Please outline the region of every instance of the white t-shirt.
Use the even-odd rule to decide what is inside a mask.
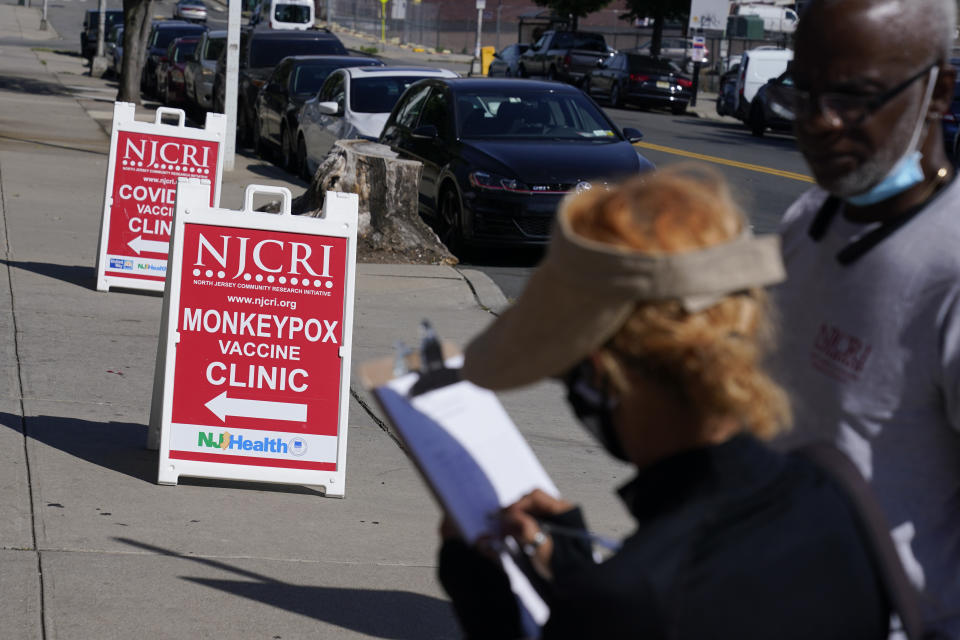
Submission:
[[[836,253],[878,225],[853,224],[844,218],[842,208],[819,241],[814,241],[807,231],[828,195],[818,187],[807,192],[786,212],[781,229],[788,280],[774,290],[780,313],[780,349],[775,368],[790,393],[795,409],[795,429],[779,442],[785,449],[813,439],[831,439],[853,459],[870,483],[889,521],[909,575],[923,590],[924,613],[928,623],[960,639],[960,182],[959,178],[945,188],[916,216],[846,267],[838,262]]]

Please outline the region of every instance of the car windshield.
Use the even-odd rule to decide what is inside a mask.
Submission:
[[[297,66],[294,70],[292,85],[292,93],[297,94],[313,94],[317,93],[328,76],[335,70],[347,66],[364,66],[369,63],[362,62],[329,61],[320,63],[314,62]],[[371,60],[370,63],[377,64],[376,61]]]
[[[189,42],[185,43],[182,43],[176,46],[173,54],[173,62],[183,62],[188,56],[194,52],[198,43],[196,42]]]
[[[279,4],[275,6],[274,19],[281,22],[297,23],[299,24],[308,23],[310,19],[310,9],[307,5]]]
[[[251,44],[250,67],[274,67],[283,57],[301,55],[344,55],[348,53],[340,42],[334,39],[324,40],[311,39],[307,40],[287,39],[278,39],[256,40]]]
[[[205,60],[217,60],[224,49],[226,44],[226,38],[217,38],[215,39],[210,39],[208,42],[205,54]]]
[[[352,111],[362,113],[389,113],[400,97],[410,85],[428,76],[392,76],[394,77],[354,78],[351,83],[350,96],[350,107]]]
[[[674,74],[679,75],[683,73],[681,69],[672,61],[665,59],[661,59],[645,56],[628,56],[628,69],[630,73],[649,73]]]
[[[460,136],[465,138],[528,139],[578,140],[588,142],[608,142],[619,141],[620,137],[613,126],[597,108],[582,95],[564,94],[531,90],[480,91],[458,95],[456,104]]]
[[[197,35],[203,29],[187,28],[181,29],[159,29],[155,32],[151,47],[160,47],[165,48],[175,39],[183,36],[192,35]]]

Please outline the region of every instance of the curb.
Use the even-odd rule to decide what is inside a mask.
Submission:
[[[473,269],[464,269],[453,267],[463,278],[472,291],[480,307],[495,316],[499,316],[510,303],[497,284],[486,274],[481,271]]]

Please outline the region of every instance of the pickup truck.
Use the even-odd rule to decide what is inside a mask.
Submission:
[[[611,56],[614,52],[608,47],[602,34],[576,31],[551,31],[544,32],[541,38],[520,56],[518,64],[518,73],[521,77],[542,76],[575,84],[580,84],[591,70],[596,68],[599,62]]]

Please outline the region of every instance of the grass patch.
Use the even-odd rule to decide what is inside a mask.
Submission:
[[[359,48],[359,51],[366,54],[377,54],[379,51],[378,47],[374,46],[364,46]]]

